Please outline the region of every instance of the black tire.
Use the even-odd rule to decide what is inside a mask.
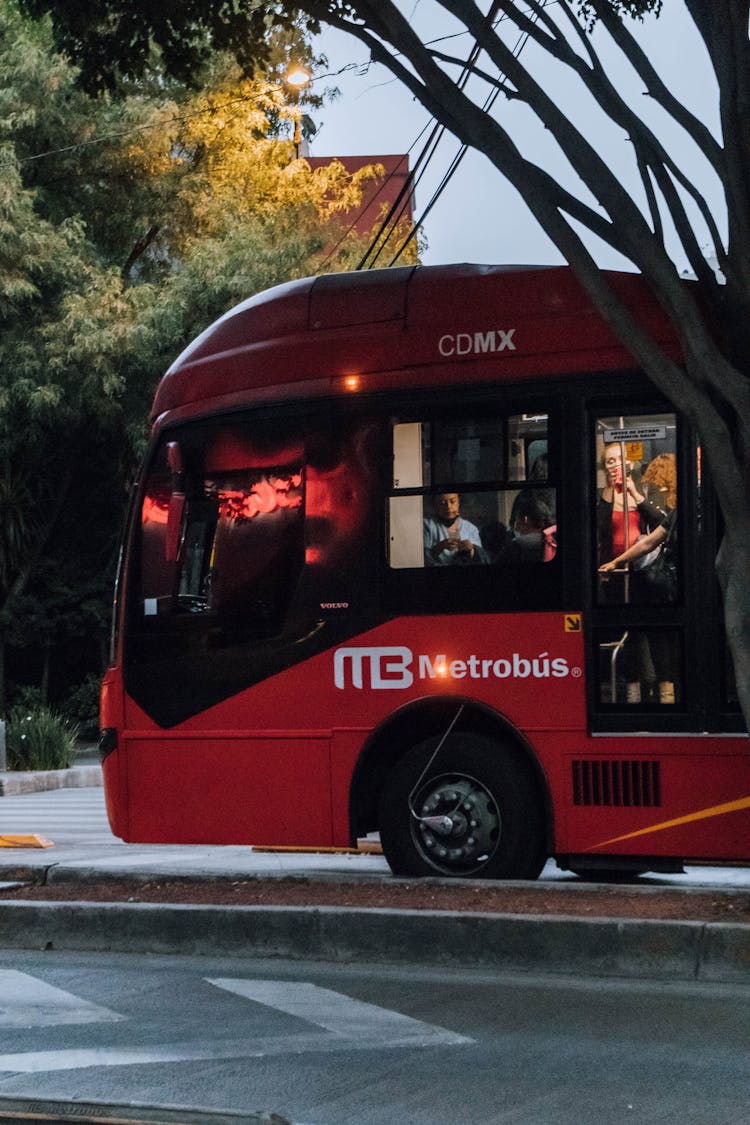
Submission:
[[[541,806],[528,777],[499,743],[481,735],[453,734],[424,771],[440,740],[432,738],[413,747],[396,765],[387,778],[379,802],[379,824],[382,849],[394,875],[505,879],[536,879],[546,860],[545,836]],[[436,823],[443,817],[450,817],[451,825]]]

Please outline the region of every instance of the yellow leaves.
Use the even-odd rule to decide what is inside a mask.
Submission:
[[[364,192],[370,184],[385,175],[385,170],[381,164],[367,165],[351,174],[340,161],[333,159],[328,165],[317,167],[312,173],[316,205],[322,217],[327,218],[337,213],[353,210],[361,205]]]

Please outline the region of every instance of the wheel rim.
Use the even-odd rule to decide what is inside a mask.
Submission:
[[[419,787],[412,805],[411,833],[416,848],[425,861],[439,873],[449,875],[469,875],[479,870],[489,862],[499,847],[502,825],[500,812],[495,798],[485,786],[473,777],[463,774],[450,774],[431,778]]]

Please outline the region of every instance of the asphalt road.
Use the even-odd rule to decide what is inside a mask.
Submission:
[[[597,981],[479,972],[260,960],[61,953],[6,953],[0,968],[0,1095],[274,1111],[297,1125],[553,1125],[739,1125],[747,1121],[750,1096],[747,1060],[750,987]]]

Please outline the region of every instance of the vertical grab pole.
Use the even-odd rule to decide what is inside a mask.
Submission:
[[[620,440],[623,507],[624,529],[624,547],[627,551],[630,545],[629,500],[627,486],[627,476],[626,447],[624,439]],[[623,599],[625,604],[629,604],[629,590],[630,568],[628,564],[623,580],[624,584]],[[624,418],[621,417],[620,422],[621,429],[624,429]]]

